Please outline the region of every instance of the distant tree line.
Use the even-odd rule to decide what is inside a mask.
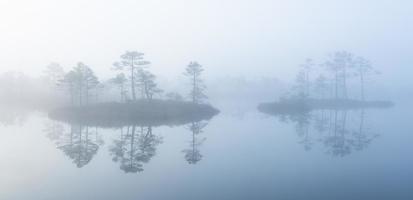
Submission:
[[[312,59],[308,59],[300,66],[300,70],[297,75],[295,83],[293,87],[294,92],[293,97],[303,99],[307,98],[334,99],[349,99],[349,80],[357,80],[359,87],[359,97],[361,101],[365,101],[366,97],[365,93],[366,77],[379,74],[379,72],[374,69],[369,60],[345,51],[338,51],[329,55],[328,59],[317,65]]]

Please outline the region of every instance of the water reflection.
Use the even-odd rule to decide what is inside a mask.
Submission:
[[[360,151],[368,147],[379,135],[372,130],[371,127],[366,127],[365,121],[366,121],[366,109],[354,110],[344,110],[334,109],[332,110],[320,110],[311,112],[307,112],[288,114],[283,114],[277,115],[282,122],[289,122],[294,123],[296,132],[300,139],[299,142],[303,146],[306,151],[312,150],[315,144],[318,142],[323,145],[327,154],[338,157],[342,157],[350,154],[355,151]]]
[[[112,160],[120,164],[120,169],[126,173],[134,173],[143,171],[143,164],[149,162],[152,157],[156,155],[156,149],[158,145],[162,143],[162,138],[154,134],[151,126],[146,127],[127,126],[125,135],[122,127],[120,130],[120,138],[113,141],[113,145],[110,149],[111,155],[113,156]]]
[[[63,151],[65,155],[69,157],[78,168],[81,168],[88,164],[97,153],[100,146],[104,143],[98,132],[98,127],[92,128],[88,126],[72,124],[69,131],[64,130],[63,125],[59,124],[55,124],[58,122],[53,122],[50,124],[48,124],[45,130],[48,136],[51,140],[55,142],[57,149]]]
[[[189,143],[189,144],[188,148],[183,150],[185,154],[185,160],[190,164],[195,164],[201,160],[203,156],[200,152],[199,148],[206,139],[207,138],[200,138],[200,134],[203,132],[203,128],[204,128],[209,124],[206,122],[200,121],[202,122],[192,122],[188,127],[192,134],[192,137]]]
[[[150,162],[153,157],[156,156],[158,146],[163,143],[163,137],[156,134],[156,128],[151,125],[128,125],[120,128],[108,129],[106,130],[114,130],[115,137],[109,137],[111,141],[108,148],[110,157],[112,161],[118,164],[123,172],[128,173],[136,173],[144,171],[144,165]],[[94,156],[96,156],[100,148],[104,143],[103,137],[99,133],[99,128],[95,126],[93,127],[84,124],[74,123],[67,123],[55,121],[51,121],[45,125],[44,131],[49,139],[55,143],[57,149],[61,150],[79,168],[83,167],[91,162]],[[206,138],[200,136],[204,129],[208,124],[207,120],[201,121],[194,121],[188,124],[180,125],[186,127],[191,133],[191,138],[188,147],[183,150],[185,160],[190,164],[195,164],[203,158],[199,148]]]

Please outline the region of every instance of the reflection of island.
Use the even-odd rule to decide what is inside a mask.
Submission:
[[[88,164],[96,154],[99,149],[99,146],[103,144],[103,140],[99,136],[97,127],[93,130],[89,126],[79,125],[70,125],[70,131],[66,132],[62,126],[54,123],[48,125],[45,131],[46,131],[49,138],[54,141],[58,149],[62,150],[76,165],[76,166],[80,168]]]
[[[379,135],[374,133],[371,129],[365,127],[366,113],[365,109],[355,110],[332,109],[330,110],[319,110],[311,112],[303,112],[285,113],[274,115],[279,117],[281,121],[294,123],[297,134],[301,139],[299,143],[303,145],[306,151],[310,151],[317,140],[326,148],[326,152],[334,156],[342,157],[350,154],[355,151],[360,151],[366,148]]]
[[[205,138],[199,138],[199,134],[203,132],[202,128],[205,128],[208,124],[208,123],[203,121],[201,122],[193,122],[189,125],[188,129],[192,132],[192,136],[189,147],[183,151],[185,154],[185,158],[189,164],[195,164],[201,160],[203,156],[201,154],[199,148],[205,140]]]
[[[137,125],[131,124],[120,128],[114,127],[119,135],[114,138],[109,147],[109,150],[112,161],[120,165],[120,169],[126,173],[136,173],[144,171],[144,165],[150,162],[152,158],[156,155],[157,147],[163,142],[162,138],[154,133],[154,126],[148,125]],[[57,148],[64,152],[79,168],[88,164],[97,153],[100,147],[104,142],[98,133],[98,127],[91,128],[92,126],[88,124],[71,123],[68,127],[64,123],[56,121],[52,121],[47,123],[44,131],[49,139],[55,142]],[[203,158],[199,149],[205,138],[199,138],[199,136],[207,125],[209,121],[192,121],[191,123],[182,125],[187,126],[191,133],[191,140],[188,147],[182,151],[185,155],[185,160],[190,164],[195,164]],[[147,124],[156,124],[155,122]]]
[[[151,159],[156,153],[156,147],[162,142],[162,138],[152,133],[152,127],[146,127],[128,126],[125,134],[123,128],[121,128],[120,133],[119,139],[115,139],[112,146],[110,150],[114,162],[120,162],[120,169],[127,173],[134,173],[143,171],[143,163],[148,163]]]

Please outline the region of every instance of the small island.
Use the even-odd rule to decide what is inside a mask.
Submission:
[[[258,110],[264,113],[275,115],[291,115],[310,112],[314,110],[352,110],[372,108],[387,108],[391,107],[395,104],[391,101],[375,100],[366,100],[365,89],[366,79],[379,74],[379,72],[375,70],[367,59],[357,56],[345,51],[339,51],[331,54],[325,62],[317,64],[311,59],[307,59],[304,64],[301,65],[294,84],[291,88],[288,93],[275,102],[262,103],[258,105]],[[319,72],[318,76],[313,72]],[[356,89],[350,91],[348,88]],[[320,65],[320,69],[315,67]],[[311,77],[317,77],[312,80]]]
[[[52,83],[57,83],[57,88],[64,92],[65,100],[57,108],[53,109],[48,113],[51,119],[67,122],[73,124],[81,124],[91,126],[107,127],[140,126],[179,125],[210,119],[220,111],[205,102],[207,98],[204,92],[206,87],[201,77],[204,68],[197,62],[190,62],[185,69],[185,77],[186,75],[189,88],[187,98],[174,91],[165,94],[164,90],[159,87],[155,75],[151,73],[148,66],[150,62],[145,60],[143,53],[135,51],[128,51],[120,56],[120,61],[113,64],[113,70],[122,72],[116,74],[112,79],[102,81],[97,77],[91,67],[81,62],[80,62],[69,72],[64,72],[60,65],[56,63],[49,65],[47,71]]]
[[[102,103],[85,106],[71,106],[59,108],[49,113],[49,118],[73,124],[82,124],[90,126],[107,127],[122,127],[131,125],[142,126],[155,126],[166,125],[170,126],[187,124],[196,121],[208,120],[220,112],[209,104],[195,104],[191,102],[186,102],[170,100],[138,100],[134,102],[124,103],[112,102]]]
[[[342,110],[351,110],[371,108],[387,108],[391,107],[395,104],[390,101],[365,101],[346,99],[292,99],[282,99],[278,102],[262,103],[258,105],[258,110],[264,113],[271,114],[290,114],[308,112],[315,110],[335,110],[333,109]]]

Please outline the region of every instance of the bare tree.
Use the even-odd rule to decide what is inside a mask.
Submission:
[[[144,53],[142,53],[135,51],[128,51],[120,56],[121,60],[120,62],[116,62],[113,64],[117,70],[126,70],[128,71],[130,76],[131,90],[133,100],[136,100],[136,92],[135,88],[136,80],[135,76],[138,69],[142,69],[143,67],[144,66],[150,64],[150,62],[144,60],[143,55],[144,57]]]

